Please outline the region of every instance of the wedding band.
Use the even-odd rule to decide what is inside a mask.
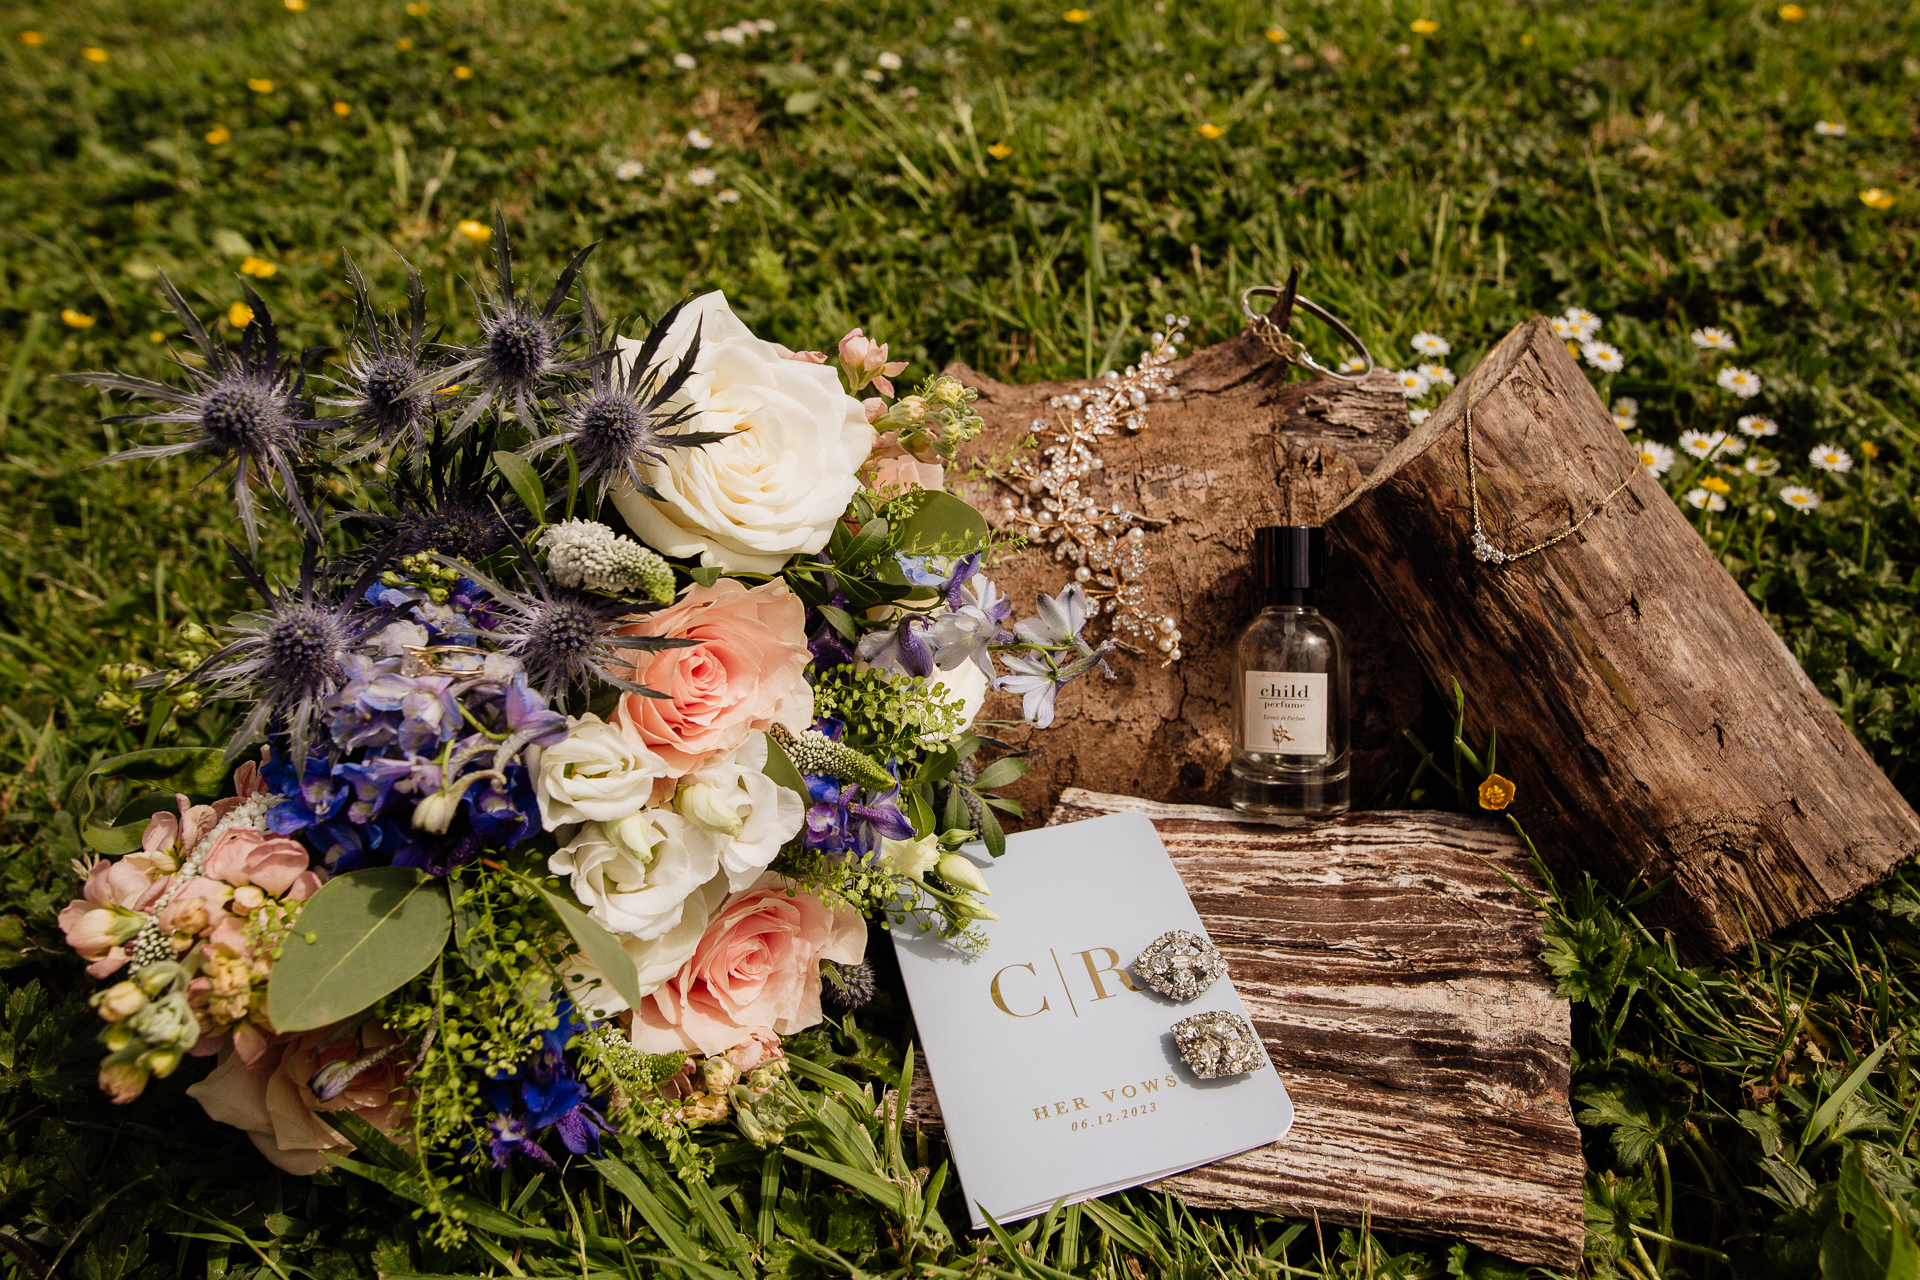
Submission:
[[[1375,369],[1375,362],[1364,342],[1351,329],[1321,306],[1296,294],[1293,301],[1294,307],[1320,320],[1331,328],[1363,358],[1366,367],[1362,371],[1344,372],[1324,367],[1296,342],[1299,363],[1316,374],[1350,382],[1360,382]],[[1268,321],[1267,316],[1254,310],[1251,300],[1257,296],[1280,298],[1282,290],[1274,285],[1256,285],[1245,289],[1241,295],[1240,308],[1247,323],[1257,334]]]
[[[1208,1011],[1175,1023],[1171,1030],[1182,1059],[1195,1076],[1203,1080],[1223,1078],[1249,1072],[1263,1065],[1265,1058],[1258,1037],[1246,1019],[1237,1014],[1223,1011]]]
[[[1156,991],[1176,1001],[1189,1001],[1201,994],[1227,971],[1225,960],[1206,938],[1185,930],[1174,930],[1161,935],[1141,953],[1132,966],[1134,973]]]

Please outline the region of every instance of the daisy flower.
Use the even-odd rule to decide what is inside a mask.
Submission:
[[[1835,137],[1845,136],[1848,130],[1845,122],[1821,120],[1814,125],[1813,130],[1816,135]]]
[[[888,71],[899,71],[903,65],[903,61],[900,55],[891,51],[878,54],[876,61],[879,67]]]
[[[1850,453],[1832,444],[1821,444],[1809,453],[1809,461],[1818,470],[1834,473],[1845,473],[1852,469],[1853,459]]]
[[[1585,342],[1582,347],[1582,354],[1590,365],[1606,372],[1618,372],[1624,367],[1624,360],[1619,350],[1610,344],[1602,342]]]
[[[1724,512],[1728,505],[1725,498],[1701,486],[1691,490],[1685,495],[1687,500],[1693,507],[1705,509],[1712,513]]]
[[[727,188],[718,193],[716,199],[723,204],[730,204],[737,203],[742,199],[741,194],[737,189]]]
[[[861,77],[871,83],[878,84],[883,82],[885,78],[883,72],[873,68],[862,69]]]
[[[1427,394],[1431,388],[1431,380],[1428,376],[1416,369],[1409,369],[1396,372],[1394,376],[1404,396],[1408,399],[1417,399]]]
[[[688,130],[685,139],[687,145],[695,149],[706,150],[712,148],[714,140],[697,127]]]
[[[631,181],[643,175],[645,171],[644,165],[634,160],[627,160],[619,164],[614,171],[615,177],[622,181]]]
[[[1822,501],[1821,497],[1811,489],[1801,486],[1784,486],[1778,496],[1787,506],[1805,513],[1820,507]]]
[[[1757,438],[1775,436],[1780,431],[1777,422],[1763,415],[1745,415],[1739,418],[1736,425],[1742,433]]]
[[[1430,386],[1443,384],[1450,387],[1456,384],[1458,378],[1451,370],[1442,365],[1434,364],[1420,364],[1415,371],[1428,378]]]
[[[1577,326],[1569,319],[1563,315],[1549,318],[1549,324],[1556,336],[1564,341],[1574,341],[1579,335]]]
[[[1780,469],[1780,463],[1777,459],[1757,455],[1746,458],[1743,464],[1743,468],[1747,474],[1758,476],[1769,476],[1777,473]]]
[[[1672,447],[1654,441],[1642,441],[1639,445],[1640,461],[1650,474],[1658,476],[1670,470],[1676,460],[1676,453]]]
[[[1680,448],[1690,455],[1699,458],[1707,458],[1722,450],[1728,442],[1728,436],[1723,432],[1714,432],[1710,433],[1693,430],[1685,430],[1680,433]]]
[[[1734,350],[1736,345],[1732,335],[1724,329],[1709,326],[1694,330],[1689,337],[1693,345],[1702,350]]]
[[[1722,368],[1717,377],[1718,385],[1743,399],[1750,398],[1758,394],[1762,388],[1762,378],[1756,373],[1749,370],[1732,367]]]
[[[1408,417],[1411,425],[1418,426],[1424,423],[1431,415],[1432,411],[1424,408],[1409,409]]]
[[[684,52],[680,52],[673,55],[672,60],[673,65],[682,70],[690,71],[696,69],[697,61],[693,56]]]
[[[1446,356],[1452,348],[1447,340],[1430,332],[1423,331],[1415,334],[1411,340],[1411,346],[1418,353],[1431,356]]]
[[[1338,366],[1339,372],[1360,372],[1365,370],[1367,366],[1365,361],[1357,355],[1346,359]]]
[[[1572,328],[1574,339],[1585,342],[1592,339],[1602,327],[1602,319],[1595,314],[1580,307],[1570,307],[1565,314],[1564,318]]]
[[[717,178],[716,171],[709,167],[701,166],[693,169],[687,175],[687,180],[690,185],[697,187],[703,187],[710,186]]]

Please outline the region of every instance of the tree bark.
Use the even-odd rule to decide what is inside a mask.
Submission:
[[[1570,1011],[1539,962],[1542,888],[1519,839],[1487,820],[1443,813],[1371,812],[1313,825],[1255,824],[1226,809],[1161,804],[1070,789],[1053,810],[1056,824],[1128,810],[1153,820],[1297,1109],[1287,1139],[1153,1184],[1195,1206],[1248,1209],[1462,1239],[1525,1263],[1573,1270],[1581,1257],[1583,1153],[1569,1107]],[[918,1072],[908,1115],[925,1130],[942,1123],[927,1073]]]
[[[1171,367],[1179,396],[1150,403],[1140,432],[1107,438],[1090,496],[1168,522],[1148,533],[1149,585],[1157,607],[1178,616],[1183,658],[1163,667],[1161,655],[1116,654],[1109,662],[1117,678],[1089,675],[1060,694],[1054,725],[1035,734],[1020,726],[1017,699],[990,697],[983,719],[1001,723],[990,731],[1028,752],[1029,775],[1007,793],[1025,804],[1029,822],[1044,821],[1062,787],[1074,785],[1168,801],[1227,803],[1231,727],[1230,670],[1232,642],[1257,609],[1250,579],[1251,531],[1262,524],[1319,524],[1407,432],[1405,400],[1383,372],[1359,386],[1327,380],[1293,381],[1262,344],[1244,336],[1196,353]],[[1406,730],[1418,722],[1427,693],[1410,651],[1355,573],[1336,562],[1320,607],[1355,639],[1353,744],[1355,802],[1382,780]],[[988,424],[950,472],[950,485],[998,524],[1014,525],[1000,501],[1012,492],[995,481],[967,477],[969,464],[1004,456],[1048,416],[1051,397],[1087,388],[1084,382],[1006,386],[957,364],[946,370],[982,393],[974,406]],[[1031,616],[1036,593],[1057,594],[1072,577],[1073,563],[1055,558],[1053,546],[1036,544],[989,568],[1020,616]]]
[[[1877,880],[1920,847],[1920,820],[1859,745],[1762,616],[1637,456],[1544,319],[1513,330],[1431,417],[1404,440],[1329,521],[1330,542],[1358,565],[1384,607],[1398,620],[1436,687],[1464,686],[1476,741],[1497,728],[1499,770],[1519,784],[1514,810],[1551,864],[1564,871],[1588,870],[1618,889],[1637,877],[1665,886],[1653,913],[1691,942],[1722,952],[1838,904]],[[1484,528],[1494,547],[1512,554],[1553,537],[1600,505],[1578,532],[1541,553],[1504,565],[1475,560],[1462,415],[1470,397]],[[1605,496],[1627,475],[1627,488],[1608,503]]]

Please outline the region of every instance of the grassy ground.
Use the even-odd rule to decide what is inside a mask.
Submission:
[[[254,256],[276,269],[255,283],[303,342],[340,339],[342,251],[389,291],[412,260],[460,314],[453,279],[482,265],[458,224],[504,206],[536,264],[597,238],[588,278],[607,310],[650,315],[689,290],[721,286],[760,333],[811,348],[860,323],[927,369],[955,357],[1003,379],[1088,375],[1127,360],[1163,311],[1190,313],[1197,344],[1233,333],[1237,290],[1301,264],[1309,293],[1344,314],[1396,365],[1422,328],[1451,338],[1457,371],[1516,321],[1576,303],[1603,315],[1628,364],[1604,389],[1639,400],[1645,436],[1668,443],[1758,410],[1780,422],[1778,477],[1731,476],[1727,513],[1698,512],[1703,530],[1901,788],[1920,796],[1919,512],[1912,483],[1920,408],[1915,156],[1920,16],[1901,4],[1817,7],[1793,22],[1764,6],[1246,3],[1096,3],[1084,21],[1026,5],[549,3],[81,0],[9,7],[0,52],[0,623],[0,944],[11,967],[0,1041],[0,1220],[72,1276],[646,1271],[617,1202],[538,1189],[519,1209],[557,1237],[505,1237],[499,1253],[435,1251],[394,1200],[365,1182],[276,1179],[171,1088],[116,1113],[89,1096],[89,1021],[48,921],[77,848],[60,785],[83,762],[163,733],[93,711],[102,663],[150,657],[183,619],[217,622],[242,598],[217,558],[227,505],[182,468],[87,470],[117,442],[98,398],[52,375],[108,365],[158,374],[162,269],[213,313],[240,299],[235,269]],[[1614,897],[1564,884],[1550,955],[1576,1003],[1578,1107],[1590,1137],[1591,1271],[1634,1276],[1913,1276],[1920,1254],[1910,1159],[1920,1083],[1909,1047],[1920,896],[1899,881],[1852,912],[1715,969],[1687,968]],[[1503,1275],[1493,1259],[1240,1216],[1188,1215],[1150,1195],[1032,1225],[1023,1241],[916,1239],[912,1204],[865,1201],[823,1176],[763,1172],[732,1167],[737,1192],[684,1243],[727,1270],[737,1225],[759,1265],[795,1271],[918,1266],[1310,1275]],[[1688,331],[1724,326],[1768,390],[1746,405],[1715,389]],[[899,1065],[899,1040],[844,1035],[819,1050],[860,1078]],[[1811,471],[1807,451],[1830,442],[1853,454],[1848,474]],[[1814,487],[1826,505],[1801,516],[1776,498],[1787,481]],[[705,34],[750,19],[774,23],[735,44]],[[877,1187],[911,1172],[873,1150]],[[1678,493],[1703,476],[1684,459],[1667,478]]]

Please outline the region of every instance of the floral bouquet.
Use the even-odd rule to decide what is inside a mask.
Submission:
[[[583,249],[541,297],[516,280],[504,219],[495,219],[496,280],[479,297],[475,345],[433,341],[418,273],[399,313],[380,312],[349,262],[358,318],[353,344],[310,394],[311,353],[283,353],[267,304],[251,291],[238,343],[211,335],[171,283],[161,282],[190,340],[172,385],[109,372],[78,379],[147,403],[115,422],[164,425],[171,436],[115,458],[183,457],[229,477],[248,547],[229,551],[260,604],[213,630],[190,623],[169,638],[169,670],[116,666],[100,707],[147,726],[148,749],[97,764],[73,799],[90,854],[60,926],[101,987],[102,1088],[123,1102],[196,1055],[217,1061],[187,1092],[284,1169],[303,1173],[399,1150],[439,1187],[474,1169],[596,1152],[606,1131],[659,1137],[685,1178],[711,1165],[690,1130],[729,1121],[752,1143],[779,1142],[791,1114],[782,1039],[872,995],[867,923],[932,930],[974,947],[988,884],[963,844],[1004,849],[994,794],[1023,771],[1015,757],[977,767],[973,722],[991,685],[1021,694],[1029,720],[1046,724],[1059,686],[1101,665],[1106,649],[1081,638],[1089,602],[1072,584],[1021,623],[984,571],[999,535],[942,484],[956,447],[980,429],[970,390],[946,376],[894,397],[904,365],[856,328],[831,357],[756,338],[715,292],[675,306],[640,338],[614,336],[579,282]],[[278,510],[303,546],[297,571],[282,579],[261,565],[261,514]],[[186,714],[203,735],[233,729],[224,744],[181,744]]]

